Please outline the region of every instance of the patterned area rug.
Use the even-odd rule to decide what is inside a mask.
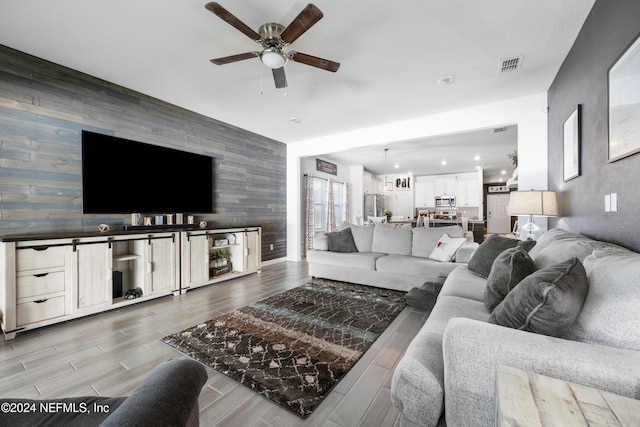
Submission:
[[[404,292],[395,291],[319,279],[315,279],[308,283],[165,337],[162,341],[248,387],[303,418],[307,417],[405,307]]]

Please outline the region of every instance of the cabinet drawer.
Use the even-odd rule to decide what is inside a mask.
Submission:
[[[56,297],[17,304],[17,325],[20,326],[62,316],[65,314],[65,297],[62,295]]]
[[[43,247],[19,249],[16,252],[16,271],[22,271],[48,268],[63,267],[65,264],[65,254],[67,247],[61,246],[51,247],[41,246]]]
[[[17,299],[29,298],[31,297],[59,292],[63,292],[65,289],[65,275],[63,271],[59,271],[55,272],[31,275],[17,276]]]

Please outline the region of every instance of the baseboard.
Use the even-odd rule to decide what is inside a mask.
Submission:
[[[284,258],[279,258],[271,260],[261,262],[262,266],[265,266],[279,263],[288,261],[287,260],[286,257],[282,257]]]

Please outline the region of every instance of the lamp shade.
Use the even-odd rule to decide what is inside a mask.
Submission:
[[[547,216],[558,216],[557,198],[556,193],[552,191],[535,190],[529,191],[521,191],[511,192],[508,210],[509,215],[515,216],[520,215]]]

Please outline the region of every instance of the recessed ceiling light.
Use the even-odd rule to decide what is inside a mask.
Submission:
[[[481,170],[482,168],[482,164],[476,164],[476,166],[475,166],[477,170]]]
[[[447,75],[442,77],[436,82],[441,85],[449,85],[455,82],[455,76],[453,75]]]
[[[475,161],[479,161],[481,159],[480,155],[476,155],[474,158]]]
[[[293,123],[301,123],[301,119],[297,117],[290,117],[289,120],[290,121]]]
[[[441,163],[442,167],[443,166],[447,165],[447,161],[446,160],[442,160]]]
[[[398,169],[400,166],[397,162],[394,166],[394,168]]]
[[[503,175],[505,175],[507,173],[506,170],[502,170],[501,173]]]

